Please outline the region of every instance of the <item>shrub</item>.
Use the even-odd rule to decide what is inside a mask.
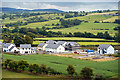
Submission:
[[[80,73],[82,77],[88,80],[91,80],[93,75],[93,70],[91,68],[85,67],[81,70],[81,73]]]
[[[95,78],[94,80],[105,80],[104,76],[101,74],[97,74],[96,73]]]
[[[25,71],[23,70],[29,66],[28,62],[24,60],[20,60],[19,62],[18,60],[18,65],[20,70]]]
[[[73,66],[72,65],[68,65],[67,69],[68,75],[69,73],[72,77],[75,72],[75,70]]]
[[[47,69],[45,64],[42,64],[40,67],[40,69],[41,73],[46,74],[47,73]]]

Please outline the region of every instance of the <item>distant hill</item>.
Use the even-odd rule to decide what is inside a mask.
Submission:
[[[63,13],[64,11],[56,9],[37,9],[31,10],[23,9],[19,9],[6,7],[2,7],[1,10],[2,8],[2,12],[33,12],[31,11],[38,12],[52,12]]]

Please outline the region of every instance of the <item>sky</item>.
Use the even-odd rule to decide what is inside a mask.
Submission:
[[[2,2],[118,2],[120,0],[2,0]]]
[[[103,10],[108,10],[106,9],[114,10],[118,9],[118,0],[106,0],[106,1],[109,1],[107,2],[102,2],[105,1],[105,0],[84,0],[84,1],[85,2],[81,2],[79,1],[83,1],[83,0],[3,0],[2,3],[2,7],[8,7],[20,9],[30,9],[28,10],[37,9],[58,9],[64,11],[88,11]],[[94,1],[96,2],[98,3],[94,3]],[[56,1],[58,2],[53,2]],[[75,2],[72,2],[73,1]],[[90,2],[91,1],[93,2]]]

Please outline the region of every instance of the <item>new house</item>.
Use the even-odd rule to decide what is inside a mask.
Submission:
[[[23,54],[32,54],[36,53],[36,48],[35,47],[31,47],[31,44],[20,44],[20,53]]]
[[[61,52],[65,52],[65,48],[61,45],[57,44],[48,44],[45,49],[46,52],[57,53]]]
[[[114,54],[114,47],[108,44],[102,44],[96,49],[98,49],[98,53],[101,54]]]
[[[7,43],[3,43],[3,52],[15,52],[13,53],[18,52],[19,52],[19,50],[16,46],[15,44]]]
[[[80,49],[80,45],[76,42],[67,42],[66,46],[65,44],[65,49],[71,51],[76,51]]]
[[[44,51],[46,46],[49,44],[44,43],[40,43],[37,47],[37,51],[39,51],[43,50]]]

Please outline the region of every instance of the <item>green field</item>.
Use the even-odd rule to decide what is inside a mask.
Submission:
[[[88,38],[76,37],[47,37],[45,38],[34,38],[34,40],[86,40],[99,41],[111,41],[113,40],[109,40],[97,38]]]
[[[46,79],[50,78],[50,79],[54,78],[58,78],[57,79],[61,77],[62,78],[64,78],[60,76],[56,76],[52,75],[54,76],[50,75],[52,76],[45,75],[41,75],[39,76],[34,74],[22,73],[18,73],[10,71],[3,70],[2,73],[2,78],[37,78]],[[37,79],[32,79],[35,80]]]
[[[116,42],[77,42],[81,45],[96,45],[105,44],[118,45],[118,43]]]
[[[20,56],[12,55],[4,54],[3,57],[3,61],[9,58],[10,59],[16,60],[20,60],[22,59],[27,61],[31,64],[36,63],[40,65],[41,64],[46,64],[48,68],[49,67],[54,68],[56,70],[63,73],[63,75],[67,75],[67,73],[66,69],[69,64],[72,64],[74,66],[77,73],[80,73],[80,71],[83,67],[87,66],[85,67],[89,67],[93,69],[94,70],[94,74],[99,74],[97,73],[104,74],[105,77],[110,77],[117,76],[118,72],[118,60],[103,62],[96,62],[87,60],[83,60],[72,58],[68,58],[55,56],[49,55],[42,55],[44,54],[39,55],[35,54],[36,55],[26,55]]]
[[[109,41],[105,39],[95,38],[87,38],[75,37],[48,37],[46,38],[34,38],[34,40],[88,40],[99,41],[97,40],[104,41]]]
[[[38,28],[36,27],[41,28],[47,24],[47,25],[51,25],[50,26],[46,26],[47,28],[51,28],[56,26],[52,26],[52,23],[56,23],[55,24],[59,23],[59,20],[48,20],[50,21],[42,22],[30,23],[30,24],[23,26],[18,26],[20,27],[33,28]]]
[[[2,78],[42,78],[39,76],[33,75],[22,73],[17,73],[9,71],[2,71]]]
[[[96,34],[99,32],[103,32],[107,31],[112,35],[113,35],[117,32],[113,30],[117,25],[118,27],[118,24],[110,23],[81,23],[80,25],[68,28],[58,29],[52,29],[51,31],[57,32],[60,31],[64,33],[67,33],[72,32],[70,33],[79,32],[88,32]],[[99,30],[101,29],[105,29],[103,30]],[[106,29],[110,29],[109,30],[105,30]]]
[[[114,17],[106,19],[107,20],[103,20],[103,22],[114,22],[116,18],[117,20],[118,18],[118,16],[114,16]]]
[[[77,42],[78,44],[83,45],[96,45],[105,44],[118,45],[118,43],[116,42]],[[43,41],[33,41],[33,44],[36,45],[40,44],[41,42],[45,42]]]
[[[107,41],[112,41],[114,40],[109,40],[96,38],[87,38],[73,37],[49,37],[45,38],[34,38],[35,42],[34,40],[33,43],[35,45],[41,44],[40,43],[45,41],[43,40],[65,40],[69,41],[73,40],[77,42],[81,45],[96,45],[105,44],[118,45],[118,43],[116,42],[104,42]],[[79,40],[82,40],[86,42],[79,42]],[[96,41],[104,41],[102,42],[95,42]],[[88,41],[90,40],[93,41],[93,42]]]
[[[97,34],[99,32],[103,32],[107,31],[113,36],[115,35],[116,31],[112,30],[117,26],[118,26],[118,24],[112,23],[94,23],[94,21],[100,21],[100,22],[102,21],[107,22],[105,21],[110,22],[114,22],[115,20],[115,18],[116,20],[118,16],[114,16],[104,15],[102,14],[107,14],[105,13],[91,13],[93,14],[89,14],[86,16],[81,16],[70,18],[66,18],[66,20],[71,19],[76,19],[88,21],[88,23],[82,23],[79,25],[68,28],[57,29],[53,29],[49,30],[52,31],[56,32],[60,31],[64,33],[67,33],[72,32],[70,33],[79,32],[89,32],[95,34]],[[63,18],[65,17],[60,15],[54,14],[47,14],[43,15],[38,15],[38,17],[42,16],[43,17],[46,19],[48,19],[49,16],[51,18],[56,20],[51,20],[44,22],[29,23],[28,25],[23,26],[19,26],[21,29],[21,27],[32,28],[37,28],[35,27],[42,28],[44,25],[46,28],[50,28],[55,27],[57,26],[52,26],[53,22],[55,24],[59,23],[60,25],[59,19],[54,19],[57,17]],[[18,21],[23,21],[24,23],[25,19],[28,19],[36,16],[31,16],[27,18],[18,18],[11,20],[10,21],[7,17],[6,19],[2,21],[2,24],[11,23]],[[111,12],[107,12],[108,15],[110,13],[115,13],[115,11]],[[105,29],[109,29],[110,30],[105,30]],[[58,26],[59,27],[62,25]],[[102,29],[104,30],[99,30]]]
[[[88,16],[79,17],[69,18],[70,19],[78,19],[88,21],[89,23],[93,23],[95,21],[100,21],[111,18],[113,16],[103,15],[90,15]]]

